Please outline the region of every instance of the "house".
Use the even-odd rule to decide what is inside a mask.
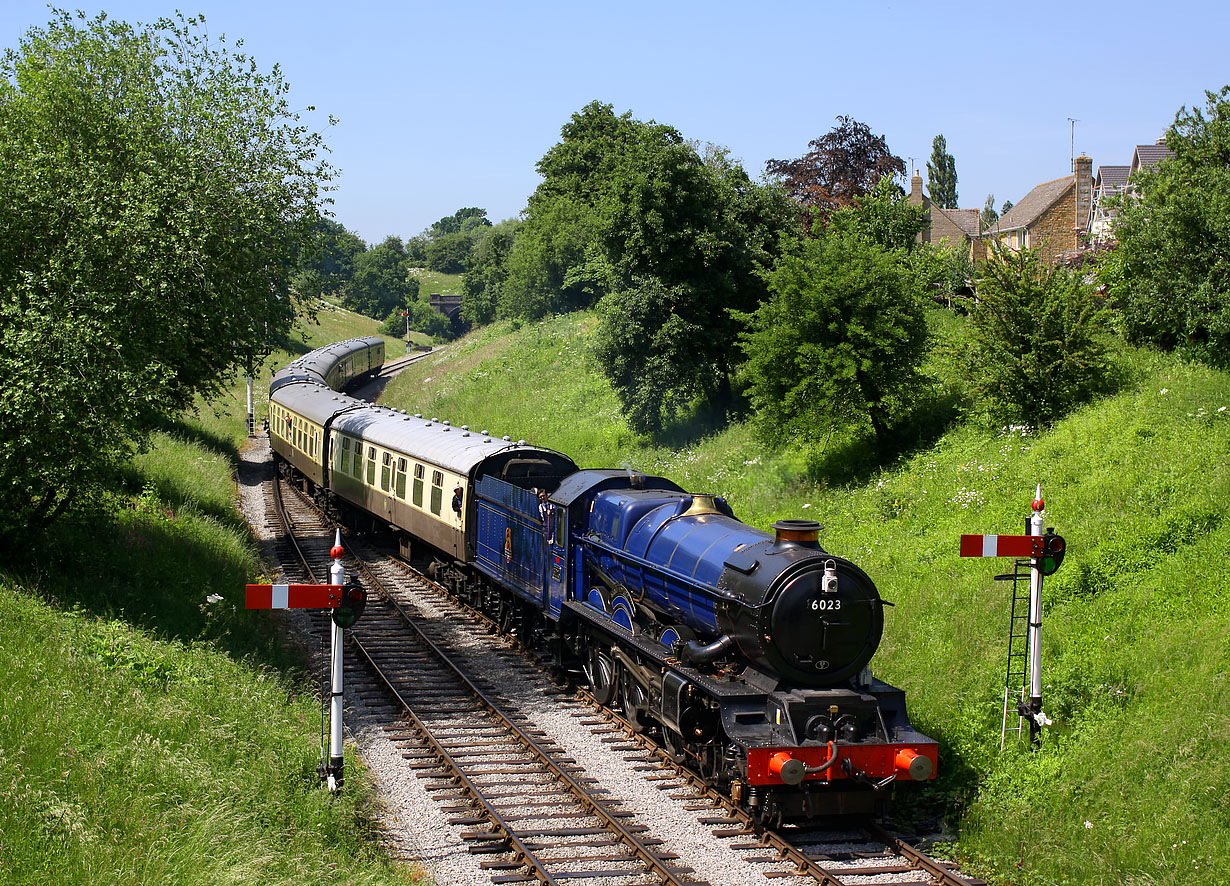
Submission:
[[[1109,204],[1113,198],[1122,196],[1126,191],[1130,169],[1130,166],[1100,166],[1094,180],[1090,221],[1088,227],[1091,238],[1095,240],[1103,240],[1109,238],[1117,208]]]
[[[1130,166],[1104,166],[1099,168],[1098,174],[1094,181],[1090,220],[1088,227],[1092,240],[1107,240],[1113,238],[1112,228],[1116,209],[1108,204],[1111,198],[1124,196],[1131,193],[1131,178],[1135,173],[1148,168],[1160,161],[1174,156],[1174,152],[1166,147],[1164,136],[1151,145],[1137,145],[1134,150]]]
[[[923,191],[922,178],[916,169],[911,180],[911,190],[907,201],[910,205],[921,206],[928,212],[928,225],[917,237],[917,241],[938,245],[945,243],[964,250],[972,261],[985,259],[985,245],[981,238],[981,209],[945,209],[935,205]]]
[[[1083,155],[1074,160],[1075,174],[1038,185],[1001,217],[995,225],[983,235],[984,239],[992,239],[1009,250],[1036,249],[1044,262],[1054,264],[1065,255],[1080,248],[1090,222],[1092,202],[1092,159]]]

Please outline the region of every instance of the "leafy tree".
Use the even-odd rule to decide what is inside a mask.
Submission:
[[[47,27],[31,29],[0,61],[0,437],[0,535],[50,522],[77,497],[86,498],[101,490],[157,421],[190,406],[197,395],[212,393],[293,323],[292,277],[300,243],[319,219],[319,200],[333,172],[321,159],[323,140],[303,126],[286,101],[288,87],[277,68],[263,74],[252,60],[203,30],[201,20],[180,18],[139,26],[55,10]]]
[[[343,303],[351,309],[370,317],[377,318],[385,317],[400,306],[406,304],[419,293],[419,281],[408,273],[404,248],[400,239],[390,235],[380,244],[356,256],[353,277],[343,293]]]
[[[1101,275],[1123,308],[1126,333],[1131,340],[1150,343],[1167,349],[1176,347],[1219,366],[1230,367],[1230,85],[1218,93],[1206,92],[1207,108],[1181,108],[1167,134],[1166,144],[1175,154],[1133,177],[1134,196],[1124,200],[1114,230],[1119,245],[1101,264]]]
[[[837,127],[809,143],[810,150],[803,157],[791,160],[770,160],[766,165],[766,174],[780,181],[791,199],[806,208],[803,221],[804,230],[809,232],[814,221],[824,222],[830,213],[851,203],[870,192],[884,176],[905,175],[905,161],[891,153],[883,136],[874,135],[868,126],[848,116],[839,116]]]
[[[768,276],[771,297],[755,311],[741,342],[748,358],[745,374],[749,384],[748,395],[769,436],[797,435],[806,440],[835,426],[856,422],[867,422],[881,447],[893,441],[893,427],[903,418],[921,386],[919,370],[928,335],[918,280],[904,261],[902,249],[885,249],[867,237],[850,230],[829,229],[802,243],[780,259]]]
[[[469,234],[459,232],[444,234],[430,241],[426,246],[425,253],[427,267],[432,270],[444,273],[455,274],[461,273],[465,270],[474,241]]]
[[[999,214],[1001,217],[1007,214],[1012,208],[1015,204],[1010,200],[1005,200],[1001,207]]]
[[[980,229],[984,232],[993,228],[998,220],[999,215],[994,208],[994,194],[988,194],[982,210],[980,214]]]
[[[1104,350],[1095,335],[1100,307],[1088,284],[1066,268],[1046,266],[1035,249],[1013,253],[994,246],[977,287],[979,299],[971,317],[972,339],[968,358],[972,391],[994,419],[1039,425],[1051,422],[1107,387],[1110,366]]]
[[[486,210],[474,206],[460,209],[452,215],[441,219],[433,224],[430,230],[431,237],[437,238],[450,234],[468,233],[476,227],[490,226],[491,222],[486,217]]]
[[[501,295],[502,285],[508,274],[507,263],[514,239],[521,222],[513,218],[484,229],[475,241],[463,282],[464,289],[461,310],[462,319],[475,326],[493,321]]]
[[[753,183],[722,149],[708,149],[704,157],[672,127],[634,120],[629,113],[617,116],[610,105],[593,102],[574,115],[562,131],[563,137],[538,163],[543,180],[532,197],[507,262],[498,308],[502,314],[535,316],[592,305],[605,295],[596,351],[605,373],[630,398],[625,404],[637,429],[652,431],[694,396],[719,406],[730,400],[730,378],[737,356],[728,345],[740,328],[730,309],[752,310],[765,294],[757,268],[770,263],[788,218],[788,206],[780,190]],[[653,338],[656,326],[674,314],[672,327],[693,330],[696,339],[684,348],[680,337],[659,338],[677,347],[651,354],[641,351],[619,357],[611,343]],[[637,367],[642,384],[655,391],[673,385],[680,394],[663,399],[657,412],[637,408],[628,379],[628,366]],[[611,305],[627,303],[630,312],[620,319]]]
[[[312,296],[333,295],[348,283],[354,273],[354,256],[366,250],[366,244],[355,234],[345,229],[342,225],[327,218],[320,218],[314,226],[311,238],[305,241],[301,251],[300,268],[293,280],[293,289],[302,296]]]
[[[886,175],[875,186],[871,193],[859,199],[856,203],[833,212],[829,217],[828,227],[834,231],[860,235],[887,249],[899,248],[908,251],[916,246],[916,237],[927,226],[927,213],[923,207],[911,205],[905,198],[903,190]]]
[[[380,329],[383,334],[404,338],[408,329],[432,336],[434,340],[446,340],[453,337],[452,325],[448,317],[431,306],[428,300],[416,295],[405,305],[395,308],[385,319]]]
[[[682,411],[705,392],[700,380],[706,373],[714,377],[725,368],[713,365],[702,345],[707,329],[685,307],[694,297],[683,287],[667,287],[657,278],[648,278],[609,294],[599,303],[600,325],[595,337],[594,352],[621,403],[628,426],[640,433],[652,433],[661,429],[668,418]],[[689,354],[695,362],[688,363]]]
[[[957,186],[957,175],[955,167],[955,158],[947,151],[945,137],[941,134],[934,137],[931,158],[927,163],[928,177],[928,189],[931,201],[942,208],[953,209],[958,207]]]

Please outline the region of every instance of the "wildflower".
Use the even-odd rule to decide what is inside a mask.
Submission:
[[[223,596],[215,593],[212,593],[206,596],[206,601],[211,604],[219,602],[225,598]]]
[[[811,503],[804,503],[802,506],[803,509],[807,509],[811,507]]]
[[[1169,389],[1165,388],[1164,388],[1160,390],[1159,394],[1164,396],[1165,395],[1169,393]]]
[[[1092,822],[1088,820],[1084,820],[1084,827],[1087,829],[1092,829],[1094,826]]]

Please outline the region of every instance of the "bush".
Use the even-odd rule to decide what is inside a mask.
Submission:
[[[991,417],[1004,421],[1040,425],[1049,423],[1108,388],[1110,364],[1104,348],[1095,336],[1101,306],[1088,286],[1069,270],[1044,266],[1035,250],[1010,253],[998,249],[984,267],[978,286],[978,301],[972,316],[972,341],[967,354],[971,390]]]

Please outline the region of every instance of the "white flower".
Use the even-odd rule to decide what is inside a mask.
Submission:
[[[1164,388],[1160,390],[1159,394],[1161,395],[1165,395],[1169,393],[1169,389],[1165,388]]]
[[[214,593],[210,593],[206,598],[207,603],[216,603],[221,601],[224,599],[221,595]]]
[[[1084,820],[1084,827],[1087,829],[1092,829],[1094,826],[1092,822],[1088,820]]]
[[[807,509],[811,507],[811,503],[804,503],[802,506],[803,509]]]

